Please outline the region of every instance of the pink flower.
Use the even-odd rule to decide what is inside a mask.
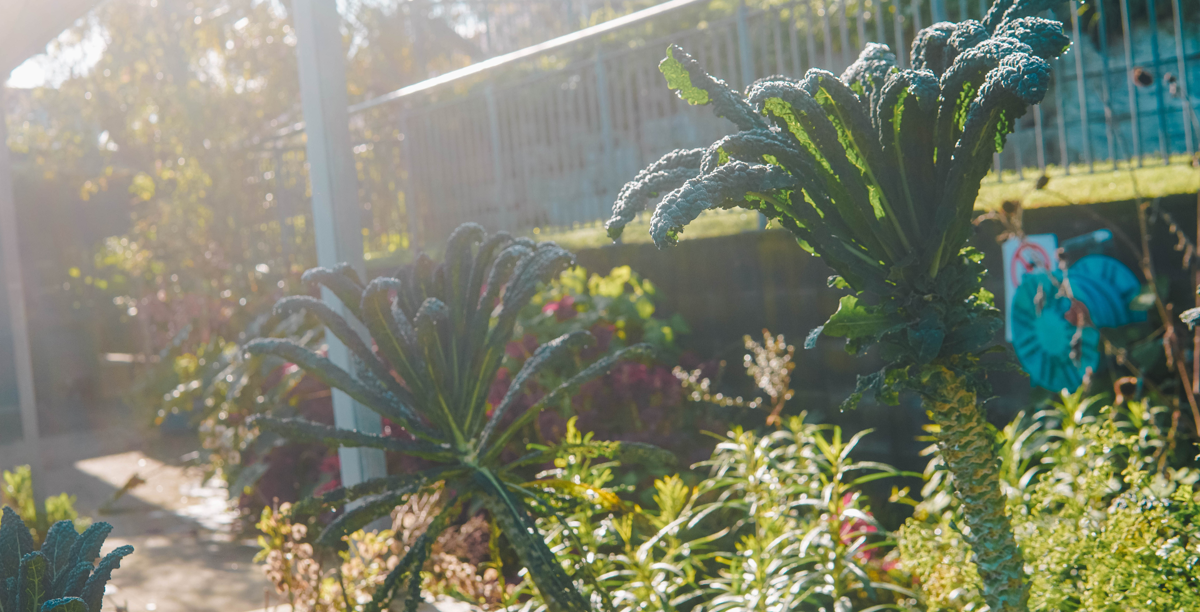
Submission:
[[[340,463],[339,456],[335,451],[325,457],[319,465],[318,470],[319,473],[332,473],[336,474],[340,473]]]
[[[562,322],[570,319],[574,317],[578,314],[574,307],[575,301],[573,295],[567,295],[557,301],[550,302],[543,306],[542,313],[549,314],[553,313],[558,321]]]

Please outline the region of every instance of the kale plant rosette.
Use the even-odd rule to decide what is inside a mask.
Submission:
[[[257,425],[293,440],[321,441],[331,446],[376,448],[421,459],[421,469],[372,479],[299,502],[291,510],[298,517],[337,509],[336,516],[323,530],[316,543],[328,548],[419,494],[437,490],[450,492],[448,501],[388,575],[364,609],[379,612],[400,594],[408,611],[415,611],[421,599],[422,569],[438,536],[465,512],[482,506],[511,546],[551,612],[574,612],[590,608],[575,584],[580,577],[569,574],[536,527],[533,510],[552,506],[537,481],[530,482],[528,471],[553,459],[553,452],[536,450],[511,461],[502,453],[544,409],[572,396],[582,384],[605,373],[621,360],[653,353],[648,344],[633,345],[599,357],[586,366],[574,360],[577,351],[595,342],[587,331],[570,332],[539,346],[516,374],[505,396],[494,407],[487,400],[520,313],[544,284],[570,264],[574,256],[553,243],[537,243],[500,233],[490,236],[476,224],[463,224],[451,236],[441,265],[423,256],[395,277],[380,277],[366,284],[350,266],[310,269],[303,278],[328,288],[371,336],[365,340],[348,320],[321,301],[305,295],[286,298],[275,305],[279,313],[309,312],[350,350],[355,366],[351,372],[292,340],[263,338],[247,343],[248,353],[282,357],[329,386],[343,392],[403,430],[405,436],[386,436],[332,427],[300,418],[258,417]],[[544,368],[571,365],[576,371],[531,406],[516,401]],[[643,444],[615,443],[629,457],[661,460],[664,451]]]
[[[651,222],[651,237],[660,248],[675,243],[684,227],[707,209],[740,207],[760,212],[793,233],[805,249],[823,258],[837,273],[830,285],[850,291],[828,322],[809,337],[810,348],[820,334],[847,338],[847,350],[857,354],[876,344],[887,366],[863,378],[846,405],[853,406],[866,392],[892,404],[904,389],[917,392],[939,429],[940,451],[954,478],[987,603],[996,612],[1026,610],[1028,597],[1023,558],[1004,508],[994,434],[985,419],[978,396],[987,390],[981,359],[1003,322],[982,284],[982,255],[966,246],[979,185],[1018,118],[1045,96],[1051,77],[1050,62],[1070,46],[1059,22],[1036,17],[1057,0],[998,0],[981,22],[937,23],[919,32],[912,48],[912,69],[899,70],[888,46],[870,43],[841,77],[815,68],[799,80],[773,76],[753,83],[743,96],[707,73],[681,49],[672,45],[660,67],[670,87],[691,104],[708,104],[740,130],[705,148],[672,152],[638,174],[620,193],[607,228],[614,239],[649,202],[661,196]]]

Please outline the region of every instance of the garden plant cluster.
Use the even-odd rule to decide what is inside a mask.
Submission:
[[[911,393],[930,417],[928,467],[918,474],[858,458],[871,429],[850,434],[791,404],[796,348],[780,335],[745,338],[744,376],[680,348],[689,328],[679,316],[661,317],[656,286],[626,266],[590,275],[561,247],[465,224],[452,233],[437,261],[424,255],[392,273],[365,279],[348,266],[311,269],[300,280],[314,291],[282,299],[236,342],[216,339],[166,362],[172,371],[148,395],[163,394],[164,413],[186,414],[198,426],[211,470],[224,477],[247,515],[258,517],[260,562],[294,611],[414,610],[429,597],[453,598],[490,611],[930,611],[1200,610],[1200,499],[1195,442],[1177,399],[1157,392],[1129,394],[1062,393],[997,428],[985,418],[990,372],[1010,362],[994,339],[1003,321],[983,283],[982,255],[969,245],[979,184],[1018,118],[1047,94],[1054,62],[1070,45],[1059,21],[1040,17],[1058,4],[1052,0],[997,0],[981,22],[937,23],[919,32],[906,70],[887,46],[871,43],[841,76],[814,68],[802,78],[769,77],[736,92],[675,45],[660,66],[669,87],[688,103],[709,106],[737,130],[703,149],[673,151],[638,174],[619,194],[608,229],[612,238],[652,203],[652,239],[665,249],[706,209],[742,207],[765,215],[836,272],[829,289],[842,292],[838,310],[803,342],[805,347],[840,337],[853,355],[874,347],[884,367],[861,379],[843,409],[868,399],[893,404]],[[129,549],[117,549],[92,569],[107,527],[78,523],[66,497],[37,507],[27,492],[17,502],[29,525],[9,510],[0,529],[0,610],[96,611],[105,580]],[[381,448],[388,458],[388,476],[346,486],[338,479],[337,448]],[[330,390],[345,393],[383,418],[381,435],[334,428]],[[325,348],[334,337],[354,355],[349,370],[331,362]],[[319,287],[338,299],[340,311],[313,296]],[[6,476],[9,491],[23,490],[19,475]]]

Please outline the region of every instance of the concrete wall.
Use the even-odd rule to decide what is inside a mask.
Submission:
[[[663,252],[648,244],[614,245],[578,252],[578,263],[600,274],[615,266],[628,265],[658,286],[664,311],[681,313],[694,332],[682,342],[702,358],[723,358],[735,364],[742,354],[741,336],[759,334],[764,327],[784,335],[799,348],[811,329],[825,322],[836,309],[841,292],[826,288],[832,271],[819,260],[800,249],[789,234],[779,229],[684,242]],[[793,376],[796,395],[789,410],[806,410],[824,420],[839,423],[852,430],[870,427],[885,433],[868,438],[867,450],[878,457],[914,468],[923,464],[914,455],[922,445],[913,441],[927,417],[910,396],[897,407],[879,406],[868,400],[854,412],[839,414],[836,407],[852,392],[857,375],[876,371],[882,365],[871,355],[861,360],[848,356],[839,339],[822,338],[814,350],[797,350],[797,368]],[[1061,240],[1105,227],[1139,242],[1136,208],[1132,201],[1096,205],[1034,209],[1025,212],[1026,233],[1057,233]],[[1020,373],[999,372],[990,376],[996,397],[988,404],[990,420],[1001,425],[1048,393],[1031,388],[1027,377]],[[1195,288],[1180,267],[1181,254],[1173,250],[1176,242],[1161,222],[1152,226],[1152,251],[1158,275],[1169,278],[1173,300],[1190,308]],[[990,271],[988,289],[1002,297],[1000,248],[995,239],[999,225],[985,222],[973,241],[983,252]],[[1163,199],[1159,206],[1173,216],[1187,235],[1195,236],[1197,199],[1191,195]],[[1137,255],[1120,243],[1107,252],[1137,271]]]

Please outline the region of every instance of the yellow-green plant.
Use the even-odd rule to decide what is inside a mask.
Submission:
[[[659,247],[673,244],[684,227],[707,209],[741,207],[761,212],[793,233],[804,248],[819,256],[838,273],[830,285],[853,292],[842,298],[838,311],[808,339],[810,347],[819,334],[847,338],[851,353],[877,344],[886,366],[881,372],[861,378],[850,405],[868,391],[891,403],[902,388],[916,391],[937,425],[941,456],[953,474],[987,601],[994,612],[1026,610],[1025,563],[1004,509],[993,438],[977,397],[986,386],[980,360],[1002,322],[983,283],[982,255],[966,246],[974,203],[982,179],[1019,117],[1046,95],[1053,61],[1069,44],[1060,23],[1036,17],[1056,0],[997,0],[981,22],[937,23],[919,32],[912,48],[912,68],[899,70],[893,53],[884,45],[870,44],[841,76],[814,68],[801,80],[773,76],[753,83],[742,95],[705,72],[698,62],[673,45],[660,67],[670,87],[691,104],[708,104],[740,130],[704,149],[674,151],[646,169],[622,189],[607,227],[614,238],[654,198],[662,196],[651,221],[650,234]]]
[[[50,526],[62,521],[69,521],[78,532],[86,529],[91,523],[90,518],[80,517],[74,506],[76,500],[75,496],[65,493],[47,497],[39,509],[34,494],[33,477],[31,466],[18,466],[11,471],[6,470],[2,472],[3,487],[0,499],[3,503],[16,509],[18,514],[23,517],[36,545],[40,546],[45,538]]]
[[[1103,404],[1098,396],[1068,394],[1031,420],[1022,416],[1005,428],[999,438],[1002,456],[1016,469],[1006,470],[1009,506],[1018,540],[1030,559],[1030,609],[1039,612],[1081,612],[1187,610],[1200,608],[1200,496],[1193,487],[1200,477],[1193,460],[1184,465],[1161,462],[1164,433],[1147,430],[1147,418],[1156,416],[1146,402],[1129,402],[1123,410]],[[983,607],[980,576],[965,561],[972,555],[954,508],[931,507],[928,497],[898,534],[902,564],[920,578],[920,596],[930,612],[965,612]]]
[[[676,474],[656,481],[653,507],[641,508],[621,502],[609,487],[620,460],[613,451],[571,428],[552,469],[543,475],[594,491],[592,502],[580,504],[578,495],[567,498],[554,517],[540,522],[556,551],[593,580],[584,582],[601,610],[616,612],[670,612],[701,609],[717,612],[763,612],[816,609],[853,611],[907,609],[916,601],[910,576],[896,568],[890,535],[869,511],[861,487],[875,480],[904,474],[887,465],[853,460],[852,453],[867,431],[845,440],[839,428],[807,423],[802,415],[786,419],[779,430],[764,435],[737,429],[721,437],[711,459],[695,466],[709,470],[708,476],[692,487]],[[536,596],[522,610],[541,610]]]

